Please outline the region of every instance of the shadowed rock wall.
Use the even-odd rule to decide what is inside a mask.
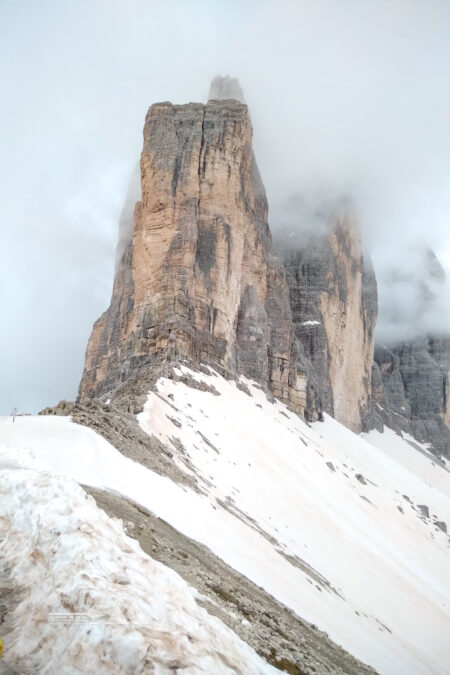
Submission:
[[[394,313],[395,306],[390,307],[391,314],[390,323],[395,328],[408,316],[415,316],[416,328],[423,335],[407,340],[395,341],[387,345],[376,345],[372,382],[373,408],[374,416],[378,416],[383,423],[398,431],[406,431],[422,442],[430,443],[434,451],[439,454],[449,454],[450,430],[449,384],[450,368],[450,336],[446,334],[431,334],[423,329],[423,317],[435,316],[435,321],[439,320],[440,306],[445,305],[446,275],[439,261],[431,249],[424,247],[416,251],[419,272],[405,277],[392,272],[393,289],[398,282],[411,288],[414,301],[411,307],[398,306],[397,317]]]
[[[450,337],[427,336],[398,344],[392,347],[376,347],[374,368],[379,374],[373,381],[373,399],[378,413],[382,418],[383,422],[392,428],[410,433],[419,441],[430,443],[435,451],[441,454],[449,454],[450,428],[449,391],[450,363]]]
[[[331,219],[326,231],[320,228],[315,232],[295,234],[289,238],[284,237],[277,243],[285,264],[296,335],[313,374],[317,395],[321,400],[324,410],[351,429],[358,432],[367,426],[371,402],[371,370],[374,346],[374,331],[377,314],[377,294],[375,277],[369,261],[363,257],[359,227],[346,209],[340,209]]]

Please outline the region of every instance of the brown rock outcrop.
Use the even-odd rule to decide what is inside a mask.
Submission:
[[[144,145],[141,157],[141,200],[136,204],[133,236],[124,246],[124,252],[117,268],[110,307],[95,324],[87,349],[84,371],[79,390],[79,399],[102,395],[151,366],[152,357],[159,356],[190,359],[198,363],[215,364],[225,370],[246,375],[264,384],[278,397],[303,415],[306,404],[307,380],[299,361],[283,267],[274,253],[267,218],[267,201],[251,146],[252,129],[246,106],[237,101],[228,100],[178,106],[166,102],[153,105],[147,114],[144,130]]]

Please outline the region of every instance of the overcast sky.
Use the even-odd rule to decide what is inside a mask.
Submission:
[[[449,0],[69,0],[0,0],[0,188],[3,243],[0,249],[0,299],[2,315],[0,342],[0,413],[9,413],[13,406],[33,412],[62,398],[74,399],[81,374],[86,344],[93,322],[107,306],[112,283],[117,225],[129,177],[139,156],[145,112],[154,101],[205,101],[211,78],[218,73],[238,76],[251,110],[256,155],[268,194],[272,228],[287,224],[286,205],[293,196],[352,195],[357,205],[365,237],[381,279],[388,277],[390,267],[416,267],[415,258],[407,252],[416,241],[428,242],[448,269],[450,265],[450,4]],[[389,283],[381,287],[380,300],[389,303]],[[412,300],[405,288],[405,306]]]

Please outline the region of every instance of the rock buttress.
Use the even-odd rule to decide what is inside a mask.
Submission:
[[[428,319],[434,315],[434,322],[444,323],[438,312],[445,312],[446,275],[434,252],[428,246],[415,251],[418,268],[414,273],[402,274],[393,269],[389,280],[394,290],[394,296],[402,299],[403,303],[391,304],[389,316],[392,327],[398,332],[405,334],[417,333],[408,339],[392,340],[376,346],[374,359],[372,388],[375,414],[388,426],[398,432],[404,431],[414,436],[418,441],[428,443],[437,455],[446,455],[450,454],[450,408],[449,404],[450,384],[450,336],[443,325],[438,332],[424,331]],[[395,286],[399,282],[403,288],[409,288],[409,294],[406,298],[395,293]],[[408,304],[408,297],[415,301]]]
[[[345,209],[333,216],[326,230],[297,234],[289,240],[280,241],[279,248],[285,264],[290,292],[290,299],[296,334],[310,367],[306,369],[315,385],[317,396],[321,400],[324,410],[353,431],[359,432],[366,427],[371,407],[371,374],[374,346],[374,331],[377,315],[377,294],[376,281],[370,262],[363,255],[359,229],[353,218]]]
[[[379,406],[379,412],[385,424],[397,431],[404,431],[410,433],[420,442],[430,443],[433,450],[439,454],[448,455],[450,448],[450,414],[449,401],[450,387],[449,383],[450,373],[450,338],[446,336],[428,336],[402,342],[389,347],[379,345],[375,350],[375,367],[379,369],[382,386],[378,387],[374,397]]]
[[[252,150],[252,130],[246,106],[236,101],[227,100],[178,106],[166,103],[153,104],[147,115],[144,128],[144,143],[141,159],[141,199],[135,207],[133,234],[117,267],[110,307],[96,323],[87,347],[85,366],[79,390],[79,399],[102,395],[151,366],[152,356],[186,358],[197,363],[208,363],[249,377],[268,386],[272,392],[300,414],[305,411],[307,382],[298,360],[288,289],[282,264],[274,253],[267,218],[267,200]]]

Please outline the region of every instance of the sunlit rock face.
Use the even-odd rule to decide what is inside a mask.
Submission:
[[[333,213],[326,227],[317,231],[295,232],[278,243],[286,267],[295,331],[314,376],[317,395],[321,400],[323,409],[349,428],[358,432],[367,427],[371,401],[371,373],[374,345],[374,331],[377,314],[377,293],[375,277],[369,260],[364,259],[358,224],[349,210],[342,208]]]
[[[246,105],[234,100],[214,100],[205,105],[192,103],[180,106],[165,102],[153,105],[146,116],[141,164],[141,199],[136,203],[133,235],[126,244],[117,268],[110,307],[95,324],[87,349],[85,367],[79,391],[80,399],[101,395],[137,373],[144,372],[151,356],[184,357],[199,363],[212,363],[232,372],[243,374],[262,383],[299,413],[304,414],[307,403],[307,379],[298,357],[288,291],[282,264],[274,253],[267,218],[267,201],[252,149],[252,130]]]

